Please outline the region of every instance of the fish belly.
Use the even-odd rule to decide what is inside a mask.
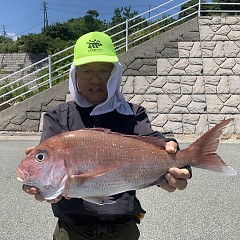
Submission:
[[[111,196],[119,193],[132,190],[136,190],[156,185],[163,181],[163,175],[168,171],[168,167],[163,168],[163,166],[152,166],[148,164],[143,164],[139,166],[135,165],[124,165],[120,167],[101,176],[96,177],[88,179],[81,183],[73,181],[70,183],[69,188],[67,192],[67,197],[75,197],[79,198],[96,197]]]

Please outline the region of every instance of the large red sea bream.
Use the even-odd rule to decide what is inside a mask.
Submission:
[[[164,150],[165,142],[155,137],[124,135],[112,132],[106,129],[87,129],[62,133],[46,140],[32,150],[21,163],[17,170],[19,180],[25,184],[39,188],[41,195],[48,200],[53,199],[60,195],[72,198],[82,198],[88,201],[100,204],[114,203],[114,199],[110,196],[124,191],[141,189],[156,185],[163,181],[164,174],[172,167],[178,167],[191,166],[221,172],[228,175],[236,175],[237,173],[234,169],[226,165],[216,152],[222,130],[232,119],[228,119],[223,121],[215,126],[198,139],[187,148],[179,151],[175,154],[169,154]]]

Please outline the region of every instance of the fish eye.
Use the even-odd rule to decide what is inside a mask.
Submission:
[[[44,150],[40,150],[40,152],[36,154],[35,158],[38,162],[42,162],[46,160],[47,156],[46,151]]]

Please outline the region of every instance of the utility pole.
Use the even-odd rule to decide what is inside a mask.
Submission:
[[[6,37],[4,36],[6,36],[6,32],[5,25],[1,25],[2,31],[2,36]]]
[[[43,29],[45,32],[46,27],[48,27],[48,23],[47,10],[47,5],[46,1],[43,1],[42,5],[43,9],[41,10],[43,10],[44,18],[44,24]]]

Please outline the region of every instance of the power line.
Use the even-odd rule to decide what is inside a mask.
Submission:
[[[31,14],[26,14],[23,18],[19,19],[16,19],[15,22],[7,23],[5,25],[12,28],[19,27],[19,25],[22,25],[26,23],[29,24],[34,20],[32,19],[39,19],[38,12],[39,14],[39,9],[35,9],[35,10],[30,13]],[[29,21],[30,20],[32,21]]]
[[[55,3],[54,5],[50,2],[48,5],[48,10],[53,11],[58,11],[63,13],[66,14],[70,13],[75,15],[76,14],[81,15],[86,15],[88,9],[96,9],[99,13],[99,18],[102,19],[105,17],[114,16],[114,7],[109,5],[103,8],[102,9],[102,5],[98,4],[87,4],[79,3],[78,5],[68,4]],[[142,4],[138,5],[131,5],[131,10],[135,10],[134,7],[140,8],[144,11],[148,10],[149,5],[145,5]],[[139,13],[139,8],[138,11]]]
[[[27,32],[41,25],[42,27],[43,25],[43,19],[37,19],[33,21],[32,21],[27,24],[21,26],[20,25],[18,29],[14,31],[17,35],[21,35],[27,33],[29,33]]]
[[[14,22],[5,24],[6,32],[7,32],[6,35],[13,34],[13,33],[17,36],[27,33],[31,30],[37,27],[41,24],[43,24],[43,22],[42,18],[39,17],[39,8],[37,9],[32,9],[34,10],[30,13],[26,15],[22,18],[17,20],[17,22]],[[8,30],[10,29],[16,29],[14,30]],[[0,28],[1,29],[1,25]],[[1,33],[1,30],[0,31]]]
[[[37,24],[28,29],[23,31],[24,32],[18,33],[16,34],[18,35],[23,35],[23,34],[28,32],[33,29],[41,25],[42,25],[43,22],[41,22]]]
[[[57,11],[65,13],[81,14],[86,14],[86,12],[82,12],[69,10],[61,9],[53,8],[49,8],[50,10]]]

